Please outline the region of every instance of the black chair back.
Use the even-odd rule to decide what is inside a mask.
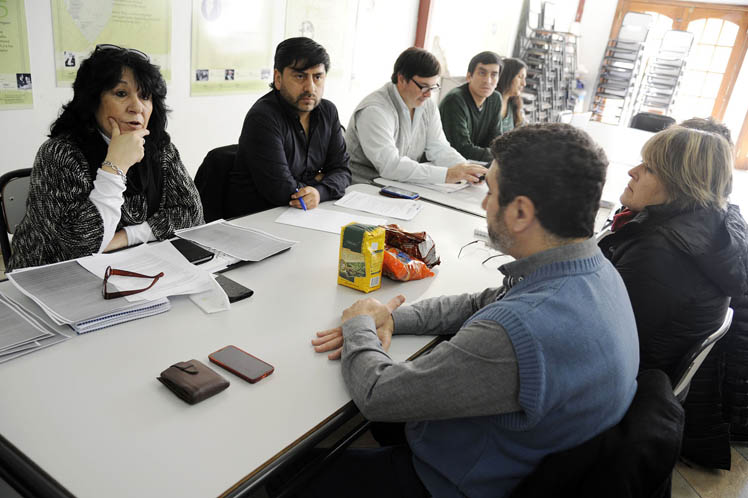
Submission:
[[[627,412],[620,423],[579,446],[547,456],[533,472],[522,481],[510,496],[514,498],[525,498],[543,496],[589,498],[604,496],[610,498],[670,498],[671,475],[680,453],[684,421],[684,412],[680,403],[675,399],[668,376],[660,370],[647,370],[639,374],[637,392]]]
[[[697,344],[693,346],[682,360],[674,372],[674,394],[679,401],[684,402],[687,395],[690,382],[694,375],[717,342],[726,334],[732,322],[733,314],[733,309],[728,307],[722,323],[719,328]]]
[[[635,115],[631,120],[630,127],[652,132],[658,132],[665,129],[675,123],[675,119],[669,116],[646,112],[642,112]]]
[[[200,195],[203,208],[204,218],[206,223],[220,219],[225,218],[225,206],[230,172],[233,167],[238,147],[237,143],[213,149],[209,152],[198,169],[195,178],[195,184]]]
[[[0,176],[0,249],[6,269],[7,268],[11,253],[11,248],[9,235],[12,234],[25,215],[26,203],[28,196],[30,181],[31,168],[24,168],[11,171]]]

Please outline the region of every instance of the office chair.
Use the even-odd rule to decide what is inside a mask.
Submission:
[[[30,180],[31,168],[24,168],[11,171],[0,176],[0,249],[6,269],[7,268],[11,253],[10,239],[8,234],[13,234],[17,226],[24,217],[26,210],[26,205],[30,184]]]
[[[684,410],[674,396],[668,376],[660,370],[647,370],[639,373],[637,392],[627,412],[618,424],[579,446],[547,456],[531,474],[523,479],[511,494],[510,498],[525,498],[543,496],[586,498],[605,496],[609,498],[659,498],[670,497],[672,471],[679,457],[684,423]]]
[[[446,77],[442,78],[441,83],[441,87],[437,98],[437,102],[440,103],[447,94],[453,89],[463,84],[467,81],[465,76],[456,76],[454,77]]]
[[[573,116],[573,112],[570,110],[565,110],[558,112],[558,113],[555,118],[555,122],[562,123],[570,124],[572,121]]]
[[[675,123],[675,119],[669,116],[646,112],[641,112],[635,115],[634,115],[630,123],[630,127],[656,133],[665,129]]]
[[[209,152],[198,169],[194,180],[202,201],[204,218],[206,223],[220,219],[225,218],[225,202],[230,172],[233,166],[238,148],[238,144],[217,147]]]
[[[728,307],[723,322],[717,330],[709,335],[708,337],[692,347],[675,370],[674,379],[677,379],[674,384],[673,392],[677,399],[682,403],[685,399],[688,393],[688,389],[692,378],[714,346],[727,332],[732,322],[733,313],[733,309]]]

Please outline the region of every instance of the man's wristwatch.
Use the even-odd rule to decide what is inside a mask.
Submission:
[[[106,160],[102,162],[102,167],[107,167],[109,168],[121,178],[126,185],[127,182],[127,178],[125,173],[121,169],[111,162],[107,160]]]

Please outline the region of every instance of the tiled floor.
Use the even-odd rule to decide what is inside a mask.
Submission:
[[[707,469],[699,467],[690,467],[682,462],[678,464],[673,474],[672,498],[748,498],[748,446],[736,446],[732,450],[730,471]]]

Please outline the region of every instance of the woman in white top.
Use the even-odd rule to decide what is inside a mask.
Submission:
[[[203,217],[199,195],[166,131],[165,83],[158,69],[143,52],[110,45],[99,45],[81,65],[73,85],[73,99],[63,107],[61,114],[51,127],[50,138],[39,149],[32,169],[26,215],[14,233],[9,269],[47,264],[120,248],[150,240],[170,238],[175,230],[201,224]]]

